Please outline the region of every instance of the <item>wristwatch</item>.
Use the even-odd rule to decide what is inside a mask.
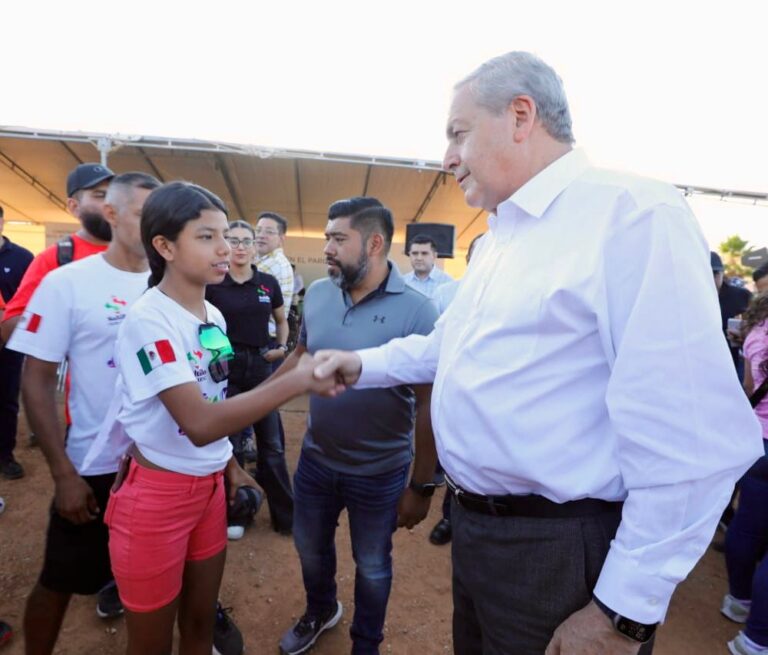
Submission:
[[[408,488],[415,492],[417,494],[423,497],[431,497],[434,493],[437,486],[434,482],[430,482],[422,484],[416,482],[412,480],[409,483]]]
[[[652,638],[657,628],[658,623],[650,624],[645,624],[637,622],[620,615],[601,602],[597,597],[593,595],[593,599],[595,603],[608,617],[611,621],[615,629],[624,636],[634,641],[641,643],[646,643]]]
[[[284,353],[287,352],[288,348],[286,344],[280,344],[276,346],[276,349],[282,350]]]

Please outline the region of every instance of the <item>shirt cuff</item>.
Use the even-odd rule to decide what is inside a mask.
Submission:
[[[357,389],[382,387],[387,386],[387,359],[383,348],[377,347],[356,351],[362,362],[362,367],[360,376],[358,381],[351,387]]]
[[[631,620],[646,624],[658,623],[664,620],[676,584],[640,570],[635,560],[626,557],[619,551],[612,547],[609,551],[593,593],[605,605],[618,614]]]

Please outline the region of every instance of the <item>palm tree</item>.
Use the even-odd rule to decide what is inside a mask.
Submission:
[[[737,235],[732,235],[719,244],[719,250],[723,255],[725,260],[724,264],[725,270],[725,274],[729,277],[744,277],[751,275],[752,269],[741,264],[741,258],[745,250],[748,250],[748,241],[743,239]]]

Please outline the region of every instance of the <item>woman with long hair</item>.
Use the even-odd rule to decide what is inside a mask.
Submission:
[[[288,328],[285,306],[291,299],[284,299],[277,278],[258,270],[252,263],[256,253],[254,228],[244,220],[230,222],[227,239],[232,251],[229,271],[221,283],[207,286],[205,298],[221,311],[227,324],[227,333],[234,350],[234,359],[230,362],[227,397],[231,397],[254,388],[265,381],[272,373],[272,363],[284,358],[287,350]],[[293,494],[280,432],[278,415],[276,410],[265,415],[253,424],[256,446],[256,479],[265,491],[274,531],[290,535],[292,528]],[[250,428],[230,435],[236,459],[244,467],[245,440],[250,434]],[[241,539],[249,519],[241,516],[229,516],[228,521],[228,539]],[[271,316],[275,320],[278,346],[270,349],[269,321]]]

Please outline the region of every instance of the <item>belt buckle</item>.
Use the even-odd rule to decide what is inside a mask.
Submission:
[[[456,485],[454,481],[446,474],[445,477],[446,483],[456,497],[457,499],[466,492]]]

